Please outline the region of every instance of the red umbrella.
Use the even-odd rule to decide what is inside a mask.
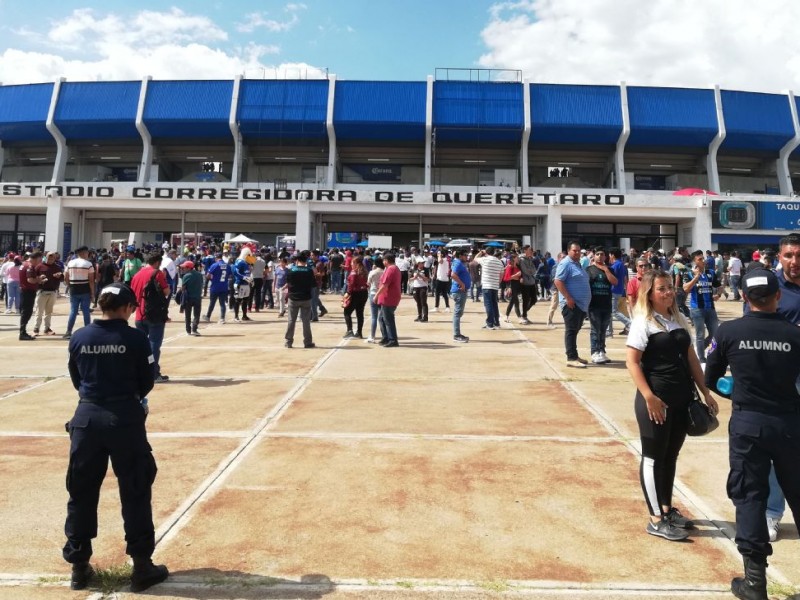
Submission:
[[[699,188],[684,188],[673,192],[673,195],[685,196],[706,195],[719,195],[718,193],[711,191],[706,190]]]

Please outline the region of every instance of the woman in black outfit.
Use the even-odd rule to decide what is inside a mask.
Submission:
[[[351,270],[347,282],[347,295],[349,298],[349,304],[344,310],[344,315],[347,327],[347,331],[343,338],[362,338],[363,325],[364,321],[364,308],[368,299],[368,290],[367,273],[365,269],[363,261],[359,255],[351,262]],[[355,310],[357,329],[353,331],[352,314]]]
[[[627,343],[626,365],[637,388],[635,400],[635,412],[641,436],[642,456],[640,468],[640,480],[650,514],[650,521],[646,528],[647,533],[673,541],[685,539],[694,524],[671,505],[677,458],[685,439],[688,425],[688,403],[693,397],[695,385],[699,388],[706,402],[716,414],[718,407],[704,383],[704,376],[692,344],[687,322],[678,309],[674,287],[670,275],[656,270],[650,270],[642,278]]]

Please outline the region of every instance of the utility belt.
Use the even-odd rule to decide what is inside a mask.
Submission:
[[[126,394],[128,395],[106,396],[102,398],[88,397],[80,397],[79,402],[81,404],[88,403],[86,404],[106,405],[124,403],[139,403],[141,399],[138,394]]]
[[[733,411],[755,412],[772,416],[777,416],[795,414],[800,414],[800,406],[788,407],[785,409],[764,409],[756,407],[744,406],[736,404],[731,407]]]

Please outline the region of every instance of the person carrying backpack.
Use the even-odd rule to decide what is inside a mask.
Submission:
[[[164,274],[160,269],[162,257],[160,253],[155,253],[148,256],[146,266],[136,273],[130,284],[138,303],[135,318],[135,327],[148,336],[152,352],[155,383],[162,383],[168,381],[169,377],[161,373],[159,364],[160,352],[163,341],[165,327],[168,317],[168,300],[170,289]]]

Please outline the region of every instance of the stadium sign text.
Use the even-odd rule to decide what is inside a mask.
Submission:
[[[229,187],[186,187],[179,184],[164,186],[139,186],[127,184],[101,185],[60,185],[19,183],[0,185],[0,197],[40,197],[179,200],[220,201],[252,200],[271,201],[364,202],[407,204],[500,205],[542,205],[621,206],[625,204],[625,194],[562,193],[548,192],[422,192],[365,190],[293,189],[276,190],[271,188]]]

